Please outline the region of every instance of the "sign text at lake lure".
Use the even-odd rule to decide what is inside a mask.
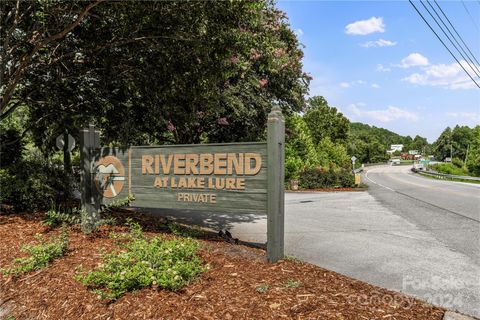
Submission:
[[[267,143],[235,143],[233,144],[209,144],[162,146],[132,147],[125,150],[114,148],[103,148],[95,151],[94,156],[93,174],[98,190],[103,194],[103,203],[132,194],[135,198],[134,206],[149,208],[190,209],[226,212],[238,212],[265,213],[267,208]],[[126,185],[121,189],[119,188],[124,180]]]
[[[270,261],[276,261],[283,257],[283,240],[284,192],[283,188],[284,166],[284,124],[280,109],[274,108],[268,117],[268,133],[267,142],[257,142],[181,145],[149,146],[133,146],[126,148],[99,148],[99,133],[92,127],[81,131],[81,150],[83,169],[82,182],[82,204],[87,211],[93,213],[103,204],[132,195],[136,198],[133,203],[135,207],[198,210],[222,213],[245,214],[268,214],[267,233],[267,253]]]

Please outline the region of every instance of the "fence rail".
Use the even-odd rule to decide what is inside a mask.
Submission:
[[[458,179],[472,181],[480,181],[480,177],[464,176],[460,176],[456,175],[446,174],[435,172],[421,170],[414,168],[412,168],[412,171],[416,173],[421,173],[437,177],[445,179]]]

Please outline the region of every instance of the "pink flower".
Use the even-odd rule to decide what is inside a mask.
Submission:
[[[266,79],[263,79],[259,80],[259,83],[260,87],[264,87],[268,84],[268,80]]]
[[[251,49],[251,59],[255,61],[259,59],[261,56],[261,54],[255,49]]]
[[[230,58],[230,62],[234,64],[237,64],[240,60],[238,56],[233,56]]]
[[[172,131],[176,131],[176,128],[171,121],[169,121],[167,126],[168,130],[174,132]]]
[[[284,52],[283,48],[278,48],[274,51],[273,55],[278,58],[284,55],[285,54],[285,50]]]
[[[226,118],[224,117],[220,118],[218,118],[217,123],[220,125],[226,126],[229,125],[229,124]]]

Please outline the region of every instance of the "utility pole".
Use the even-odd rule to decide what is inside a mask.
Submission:
[[[466,153],[464,163],[466,165],[468,158],[469,146],[471,145],[467,145]]]

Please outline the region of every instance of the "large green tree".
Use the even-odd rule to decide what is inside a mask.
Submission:
[[[186,143],[255,140],[263,137],[267,114],[274,103],[280,105],[286,112],[301,111],[304,105],[303,96],[307,93],[309,78],[302,70],[300,45],[285,16],[271,1],[207,2],[201,1],[139,2],[135,1],[109,2],[32,1],[33,2],[3,2],[2,31],[13,27],[11,17],[19,15],[15,27],[23,38],[17,39],[12,35],[13,42],[27,46],[31,34],[40,34],[41,39],[62,31],[62,36],[45,44],[33,53],[25,49],[31,56],[29,65],[21,74],[11,94],[2,89],[2,97],[10,95],[4,115],[18,103],[25,105],[29,116],[28,129],[32,131],[37,145],[42,147],[47,155],[52,149],[54,138],[65,131],[73,131],[91,122],[102,129],[104,143],[122,144],[159,143]],[[36,16],[42,17],[42,26],[32,23]],[[4,84],[13,81],[6,73]]]
[[[468,152],[466,160],[467,167],[471,175],[480,176],[480,125],[478,125],[471,131],[473,131],[471,143],[469,145]]]
[[[307,110],[304,116],[306,122],[312,134],[313,139],[316,144],[320,143],[324,138],[328,137],[332,142],[337,143],[346,144],[349,130],[349,120],[334,107],[329,106],[324,97],[320,96],[315,96],[307,100]]]

